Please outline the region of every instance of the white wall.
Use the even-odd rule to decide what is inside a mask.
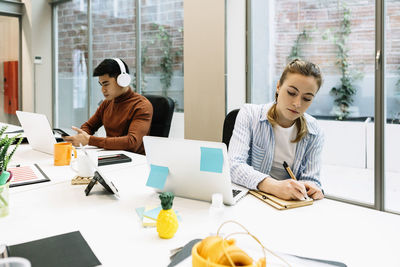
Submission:
[[[340,121],[318,120],[325,134],[325,142],[322,154],[322,158],[323,164],[342,166],[349,167],[374,169],[374,123]],[[396,124],[387,124],[385,129],[386,135],[385,153],[386,167],[386,171],[393,172],[400,172],[400,162],[398,154],[400,150],[400,125]]]
[[[234,109],[240,108],[246,101],[246,0],[229,0],[226,2],[227,6],[227,24],[226,28],[227,34],[226,46],[227,46],[226,56],[227,98],[227,113]]]
[[[51,63],[51,8],[47,0],[35,0],[33,4],[31,0],[21,0],[25,5],[24,13],[22,17],[22,52],[21,56],[22,60],[22,75],[21,79],[22,97],[22,110],[32,112],[34,112],[34,100],[36,97],[37,103],[36,107],[36,112],[45,114],[51,123],[52,119],[52,76],[51,72],[52,68]],[[36,73],[34,76],[34,67],[33,60],[36,55],[42,56],[43,64],[36,66]],[[36,96],[34,96],[34,83],[36,84],[37,92]]]
[[[22,34],[21,53],[22,73],[21,77],[22,99],[22,110],[26,111],[33,112],[33,66],[32,43],[32,7],[31,0],[21,0],[25,5],[24,13],[22,17]]]
[[[42,56],[42,64],[38,65],[34,65],[35,70],[33,80],[36,91],[36,108],[35,112],[45,114],[51,123],[52,121],[52,63],[51,28],[52,10],[51,6],[48,2],[48,0],[34,0],[34,4],[32,4],[32,59],[36,56]]]

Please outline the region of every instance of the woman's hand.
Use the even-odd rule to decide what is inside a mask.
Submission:
[[[259,190],[276,196],[282,199],[287,200],[304,200],[307,195],[306,186],[302,182],[296,181],[292,179],[281,180],[277,180],[271,177],[268,177],[258,184],[258,188]]]
[[[307,195],[315,200],[323,199],[324,197],[324,196],[321,189],[314,183],[310,181],[300,181],[300,183],[304,184],[305,187],[307,191]]]

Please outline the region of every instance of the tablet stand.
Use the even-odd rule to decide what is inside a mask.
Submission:
[[[98,171],[95,171],[94,175],[87,187],[86,186],[85,192],[86,196],[88,196],[91,190],[96,183],[97,182],[99,182],[106,190],[112,194],[114,194],[117,196],[119,196],[117,188],[114,185],[111,181],[108,184]]]

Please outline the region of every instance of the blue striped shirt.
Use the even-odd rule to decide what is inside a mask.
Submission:
[[[247,104],[239,111],[229,145],[229,156],[231,168],[231,178],[233,182],[254,190],[257,189],[258,184],[269,175],[272,166],[275,144],[274,135],[272,126],[267,119],[267,113],[273,103],[261,105]],[[304,114],[307,123],[308,133],[297,144],[292,170],[298,180],[311,181],[321,187],[320,179],[321,159],[321,154],[323,145],[324,135],[315,118],[307,114]]]

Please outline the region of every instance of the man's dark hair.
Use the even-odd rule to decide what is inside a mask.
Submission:
[[[94,77],[101,76],[107,74],[111,77],[117,78],[120,73],[121,75],[121,71],[118,62],[113,59],[104,59],[94,70],[93,75]],[[127,65],[121,58],[121,60],[125,66],[126,72],[127,73],[129,73],[129,70]]]

